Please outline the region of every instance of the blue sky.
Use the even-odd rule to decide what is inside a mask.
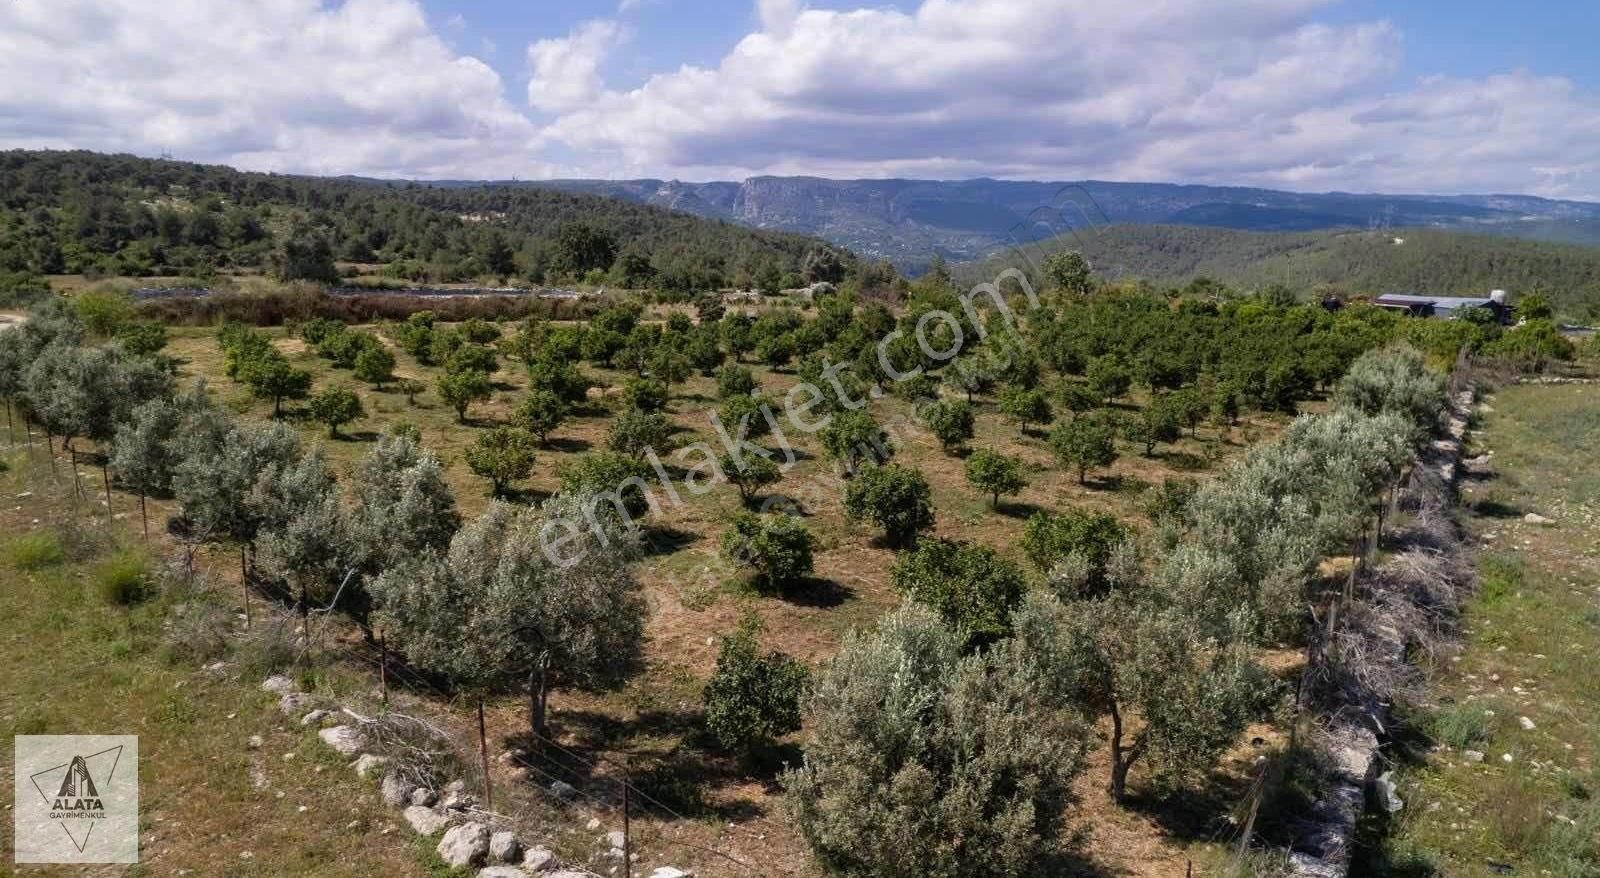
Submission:
[[[1485,0],[1170,0],[1112,4],[1099,0],[587,0],[275,0],[230,5],[207,0],[8,0],[0,6],[0,147],[73,147],[175,156],[263,170],[421,178],[658,177],[699,180],[771,174],[878,177],[1161,180],[1309,190],[1518,193],[1600,199],[1600,56],[1589,49],[1598,16],[1578,0],[1515,4]]]

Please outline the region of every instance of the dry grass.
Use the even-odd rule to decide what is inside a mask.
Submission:
[[[1470,467],[1462,488],[1468,538],[1478,546],[1479,589],[1467,602],[1459,625],[1464,641],[1458,652],[1439,656],[1418,725],[1432,733],[1431,749],[1400,771],[1400,793],[1407,803],[1402,816],[1368,852],[1373,863],[1401,863],[1408,871],[1391,874],[1486,876],[1507,873],[1576,876],[1600,873],[1600,808],[1590,796],[1599,779],[1595,717],[1600,715],[1600,680],[1592,670],[1600,645],[1600,561],[1594,549],[1600,533],[1600,462],[1584,451],[1600,439],[1600,393],[1594,386],[1506,387],[1493,396],[1469,455],[1486,454],[1487,465]],[[1554,526],[1535,526],[1521,520],[1526,511],[1556,519]],[[1486,754],[1482,763],[1462,758],[1466,748]]]
[[[551,804],[534,789],[558,778],[579,784],[608,822],[617,797],[614,765],[583,766],[581,760],[627,760],[640,785],[656,800],[635,823],[645,861],[693,867],[703,876],[748,874],[711,850],[769,868],[769,874],[814,874],[804,842],[784,821],[774,776],[785,751],[754,776],[704,747],[697,737],[700,686],[715,662],[716,639],[752,612],[765,622],[765,643],[815,665],[833,654],[849,629],[870,623],[900,600],[888,580],[893,553],[842,513],[841,486],[814,438],[784,426],[800,458],[776,490],[795,500],[819,541],[814,582],[787,595],[761,596],[748,589],[716,552],[724,523],[741,507],[731,485],[672,506],[648,522],[654,548],[638,570],[650,605],[646,671],[619,693],[558,693],[551,699],[558,740],[575,754],[563,764],[531,758],[524,771],[496,763],[497,787],[532,810],[548,811]],[[1254,442],[1276,435],[1282,418],[1258,417],[1225,432],[1206,427],[1147,459],[1125,445],[1117,463],[1082,487],[1073,474],[1056,468],[1042,436],[1024,435],[982,399],[973,447],[991,447],[1023,462],[1030,485],[995,511],[964,481],[962,457],[946,454],[924,429],[908,424],[909,404],[888,396],[873,403],[873,413],[899,437],[896,460],[922,469],[933,487],[939,535],[985,543],[1025,564],[1016,546],[1025,517],[1035,511],[1091,507],[1143,526],[1142,490],[1172,475],[1207,477]],[[313,372],[318,386],[345,384],[358,392],[369,416],[347,428],[348,441],[328,441],[321,426],[289,416],[308,442],[320,444],[336,469],[346,474],[382,431],[401,421],[418,426],[425,444],[439,453],[466,515],[488,502],[487,485],[469,472],[461,457],[480,432],[507,419],[527,387],[515,362],[503,363],[494,399],[473,409],[471,423],[461,426],[432,389],[439,372],[400,354],[397,372],[429,386],[413,407],[402,394],[362,386],[278,330],[269,330],[290,361]],[[1189,859],[1209,861],[1225,815],[1247,782],[1258,748],[1243,743],[1188,809],[1115,808],[1104,791],[1107,767],[1094,762],[1080,784],[1080,813],[1093,859],[1108,872],[1132,875],[1181,875]],[[175,328],[168,352],[181,360],[182,375],[205,378],[224,405],[246,416],[266,419],[271,409],[222,375],[222,356],[211,329]],[[561,426],[523,489],[523,499],[537,500],[556,490],[559,461],[603,446],[610,416],[592,412]],[[697,375],[675,391],[670,411],[684,441],[702,440],[718,446],[705,414],[716,407],[714,381]],[[520,742],[526,719],[519,698],[492,700],[486,716],[496,751]],[[237,600],[236,564],[223,555],[213,562],[221,594]],[[796,381],[792,373],[756,369],[762,388],[777,397]],[[603,409],[625,375],[591,369],[606,385],[594,398]],[[1249,732],[1274,747],[1281,734],[1264,726]],[[1299,666],[1297,653],[1276,656],[1286,675]],[[433,709],[455,716],[442,699],[428,698]],[[152,503],[152,517],[159,522],[167,504]],[[556,822],[548,830],[563,834],[571,825]]]

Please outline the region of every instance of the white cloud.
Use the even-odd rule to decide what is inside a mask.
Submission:
[[[1600,197],[1600,98],[1559,77],[1523,70],[1487,77],[1398,80],[1404,37],[1386,22],[1327,24],[1323,13],[1339,0],[1162,0],[1152,3],[1107,3],[1100,0],[925,0],[914,8],[813,9],[800,0],[751,0],[755,26],[715,64],[654,73],[634,89],[607,89],[606,62],[632,35],[627,16],[646,0],[618,0],[618,19],[599,19],[527,47],[528,77],[513,102],[500,75],[441,36],[459,30],[447,19],[430,29],[418,0],[267,0],[239,5],[196,0],[6,0],[0,3],[0,148],[50,146],[160,153],[268,170],[431,177],[655,175],[702,179],[764,173],[1192,181],[1319,189],[1524,192],[1572,197]]]
[[[565,37],[539,40],[528,47],[528,58],[531,74],[528,89],[528,102],[538,109],[561,112],[580,108],[600,94],[603,88],[600,66],[611,50],[626,39],[626,33],[617,22],[609,20],[593,20],[581,24]]]
[[[487,64],[455,52],[430,28],[413,0],[348,0],[336,6],[310,0],[217,3],[206,0],[133,0],[111,4],[89,0],[10,0],[0,5],[0,147],[67,147],[157,153],[268,170],[426,176],[531,175],[554,170],[530,157],[536,128],[505,99],[501,79]]]
[[[1562,79],[1517,72],[1481,80],[1429,79],[1396,87],[1402,37],[1384,21],[1335,26],[1316,22],[1329,0],[1177,0],[1151,4],[1110,4],[1093,0],[926,0],[911,13],[883,7],[839,11],[802,8],[796,0],[756,0],[761,29],[744,37],[715,67],[690,66],[656,75],[629,91],[591,92],[545,128],[545,136],[604,161],[612,171],[701,177],[769,173],[1143,179],[1249,183],[1268,186],[1449,191],[1492,189],[1577,195],[1600,193],[1599,103]]]

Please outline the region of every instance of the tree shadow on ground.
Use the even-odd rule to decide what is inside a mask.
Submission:
[[[856,596],[855,590],[848,586],[832,580],[815,577],[808,577],[800,581],[772,592],[773,596],[793,605],[810,608],[827,609],[838,607]]]
[[[1045,511],[1043,507],[1030,502],[1017,500],[1003,500],[993,509],[997,514],[1014,519],[1027,519],[1038,513]]]
[[[666,817],[742,822],[768,816],[766,807],[750,799],[714,800],[716,790],[753,780],[771,784],[777,773],[721,752],[704,732],[702,714],[696,710],[645,711],[627,721],[596,711],[564,711],[552,717],[553,730],[564,743],[535,748],[536,742],[526,732],[507,738],[507,744],[528,754],[521,759],[530,769],[531,776],[549,786],[552,777],[572,785],[582,793],[615,806],[620,804],[624,760],[634,808]],[[666,751],[651,751],[631,746],[635,740],[647,745],[664,740],[675,742]]]
[[[372,430],[361,430],[359,431],[343,431],[339,434],[331,438],[335,441],[364,442],[377,442],[381,435],[378,431]]]
[[[1130,781],[1125,807],[1147,817],[1160,826],[1165,835],[1185,841],[1204,842],[1214,841],[1228,833],[1235,827],[1230,818],[1249,790],[1253,779],[1246,777],[1224,776],[1213,772],[1199,788],[1163,795]]]
[[[655,557],[674,554],[701,540],[700,535],[665,525],[657,525],[644,528],[642,535],[642,546],[646,556]]]
[[[1471,513],[1483,518],[1500,519],[1513,519],[1520,518],[1525,514],[1524,510],[1514,505],[1493,499],[1483,499],[1470,502],[1467,506]]]
[[[1200,455],[1188,452],[1173,450],[1168,450],[1156,456],[1173,469],[1183,472],[1194,472],[1208,470],[1210,465],[1206,459]]]
[[[546,448],[553,451],[565,453],[579,453],[588,451],[593,447],[593,443],[584,439],[573,437],[550,437],[545,444]]]

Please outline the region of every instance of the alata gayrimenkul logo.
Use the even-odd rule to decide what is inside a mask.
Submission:
[[[138,798],[136,736],[70,735],[15,737],[15,862],[20,863],[135,863],[138,858],[137,826]]]

